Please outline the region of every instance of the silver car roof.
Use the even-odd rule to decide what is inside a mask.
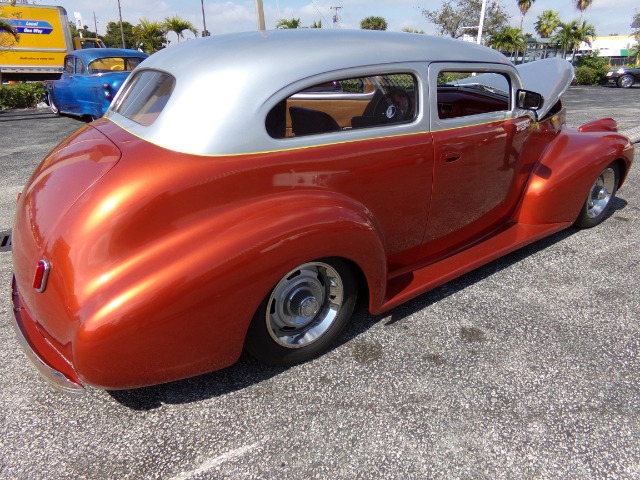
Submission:
[[[350,70],[356,75],[359,68],[397,64],[398,71],[406,71],[412,63],[425,64],[432,61],[497,63],[511,66],[511,61],[497,51],[471,43],[439,37],[407,33],[358,30],[298,29],[249,32],[203,38],[184,42],[151,55],[137,70],[153,69],[167,72],[176,78],[175,89],[164,110],[152,125],[144,127],[110,110],[106,116],[139,137],[171,150],[206,155],[250,153],[309,144],[309,139],[277,141],[268,136],[264,124],[265,115],[274,104],[301,88],[300,81],[311,78],[317,83],[333,80],[332,72]]]

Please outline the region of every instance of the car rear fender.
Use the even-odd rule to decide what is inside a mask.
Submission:
[[[74,343],[74,364],[83,382],[104,388],[125,388],[163,382],[173,378],[186,377],[225,367],[235,362],[240,355],[248,326],[260,303],[282,276],[300,264],[323,257],[339,257],[349,260],[361,270],[367,281],[372,303],[381,304],[386,283],[386,261],[383,237],[365,209],[356,202],[329,192],[285,193],[256,200],[186,226],[175,234],[158,238],[157,244],[146,246],[140,258],[129,259],[85,284],[84,296],[89,306]]]
[[[572,223],[576,218],[595,180],[608,165],[617,160],[621,168],[621,186],[630,168],[633,158],[633,146],[626,137],[611,131],[611,122],[602,120],[598,129],[598,122],[589,123],[582,127],[582,131],[565,128],[555,137],[544,151],[540,160],[533,168],[520,205],[514,215],[513,221],[526,224]]]

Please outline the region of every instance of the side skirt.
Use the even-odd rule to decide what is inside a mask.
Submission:
[[[388,282],[386,291],[387,295],[383,303],[378,310],[371,313],[378,314],[384,312],[466,273],[529,244],[569,227],[571,222],[540,225],[520,224],[512,224],[496,235],[491,236],[472,246],[434,263],[429,264],[411,272],[395,277]]]

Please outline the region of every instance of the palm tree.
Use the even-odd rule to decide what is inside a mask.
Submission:
[[[4,19],[0,19],[0,47],[10,48],[15,45],[19,38],[19,35],[17,31],[9,22]]]
[[[522,30],[516,27],[507,26],[502,29],[490,32],[488,38],[487,45],[502,52],[508,52],[510,56],[515,56],[517,59],[517,55],[521,48],[523,51],[526,44],[526,38]]]
[[[375,16],[371,16],[362,20],[360,26],[361,29],[376,30],[386,30],[388,26],[387,21],[383,17]]]
[[[19,36],[17,32],[13,26],[9,22],[4,19],[0,18],[0,33],[6,33],[10,35],[16,40],[20,37]]]
[[[576,8],[581,12],[580,16],[580,20],[582,20],[582,17],[584,12],[587,8],[591,6],[593,0],[576,0],[575,3]]]
[[[634,44],[629,50],[629,57],[631,58],[635,58],[635,62],[636,66],[639,63],[640,59],[640,44]]]
[[[296,29],[300,28],[301,22],[300,18],[296,18],[288,19],[282,18],[278,20],[276,24],[276,28],[283,29]]]
[[[531,7],[535,1],[536,0],[517,0],[517,2],[519,9],[521,13],[521,19],[520,28],[522,31],[523,25],[524,17]]]
[[[534,25],[536,31],[541,38],[550,38],[554,33],[561,21],[558,13],[552,10],[544,10],[541,15],[538,16],[538,21]]]
[[[132,28],[132,32],[137,46],[149,53],[153,53],[162,48],[166,31],[162,23],[158,22],[152,22],[145,18],[141,18],[139,24]]]
[[[561,22],[557,32],[553,39],[555,41],[563,48],[563,58],[566,58],[566,54],[569,49],[571,49],[573,54],[572,62],[575,57],[575,50],[583,42],[584,42],[591,46],[592,42],[596,35],[596,31],[594,26],[586,21],[573,20],[572,22],[566,23]]]
[[[185,30],[190,31],[197,37],[198,31],[194,25],[190,22],[175,15],[176,16],[171,17],[167,17],[163,22],[164,29],[168,32],[172,32],[176,33],[179,42],[181,38],[185,38],[183,33]]]

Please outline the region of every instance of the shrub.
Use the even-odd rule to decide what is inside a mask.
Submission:
[[[600,57],[597,50],[585,54],[579,57],[576,62],[576,84],[581,85],[596,85],[606,83],[606,74],[608,70],[608,59],[605,57]]]
[[[42,101],[45,95],[45,89],[42,83],[19,83],[15,84],[0,85],[0,108],[8,109],[9,108],[34,108],[38,103]]]

